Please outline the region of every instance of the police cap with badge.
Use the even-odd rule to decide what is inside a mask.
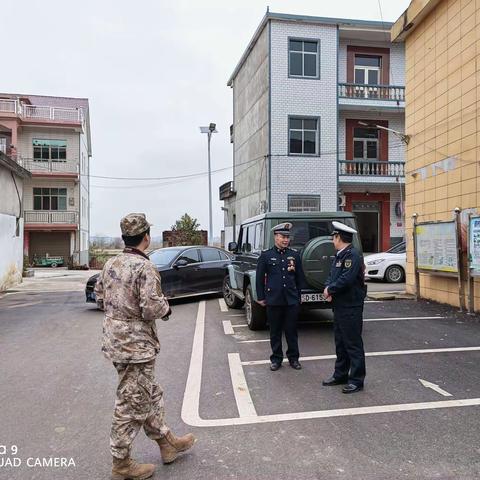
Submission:
[[[275,226],[271,229],[273,231],[274,235],[279,234],[285,236],[290,236],[291,232],[290,231],[293,226],[292,223],[288,222],[284,222]]]
[[[359,232],[356,231],[356,230],[342,223],[337,221],[333,221],[332,223],[333,227],[333,231],[332,231],[331,235],[339,235],[341,238],[345,243],[351,243],[353,240],[353,235]]]

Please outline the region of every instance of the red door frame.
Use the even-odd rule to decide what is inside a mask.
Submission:
[[[390,193],[369,193],[369,194],[357,192],[345,192],[346,200],[346,210],[352,213],[352,208],[353,202],[357,202],[378,201],[380,204],[380,225],[381,223],[380,251],[387,251],[390,247]]]

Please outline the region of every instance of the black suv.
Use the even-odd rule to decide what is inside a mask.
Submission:
[[[258,330],[266,327],[265,308],[258,304],[255,286],[256,266],[261,251],[273,247],[274,243],[274,236],[271,230],[277,224],[288,221],[292,223],[290,248],[296,249],[300,254],[308,288],[301,290],[302,302],[302,309],[330,308],[331,304],[325,301],[323,294],[324,285],[335,253],[331,237],[332,228],[332,221],[339,221],[356,229],[356,223],[354,214],[347,212],[269,212],[244,221],[241,226],[237,242],[229,243],[229,249],[234,255],[223,284],[223,293],[226,304],[231,308],[241,308],[245,305],[248,326],[252,330]],[[361,243],[358,235],[354,235],[353,244],[361,252]]]

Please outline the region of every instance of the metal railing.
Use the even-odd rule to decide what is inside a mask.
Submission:
[[[0,113],[12,113],[25,119],[44,120],[84,124],[84,114],[82,108],[73,108],[57,107],[41,105],[32,105],[23,103],[18,100],[8,99],[0,99]]]
[[[351,83],[340,83],[338,87],[338,94],[340,98],[360,99],[364,99],[388,101],[405,101],[405,87],[400,86],[378,85],[355,84]]]
[[[47,160],[43,160],[21,157],[23,158],[17,158],[17,162],[22,166],[31,172],[46,173],[73,173],[78,174],[78,162],[74,162],[70,160],[63,161]]]
[[[78,224],[78,212],[72,211],[25,211],[24,213],[25,223],[56,224]]]
[[[348,176],[361,176],[404,177],[405,173],[405,162],[383,161],[376,161],[348,160],[346,161],[339,161],[339,175]]]

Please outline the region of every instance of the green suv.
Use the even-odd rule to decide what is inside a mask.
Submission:
[[[332,226],[332,221],[339,221],[356,229],[355,216],[349,212],[270,212],[245,220],[241,225],[237,242],[230,242],[228,248],[235,255],[231,263],[227,268],[228,272],[224,279],[223,288],[223,294],[226,304],[231,308],[241,308],[245,305],[248,326],[252,330],[258,330],[266,327],[265,308],[258,304],[255,286],[256,268],[258,259],[261,252],[274,246],[274,236],[271,230],[277,224],[288,221],[292,223],[290,248],[296,249],[301,256],[307,287],[301,291],[302,309],[309,309],[330,308],[331,304],[324,299],[323,292],[325,284],[335,252],[331,238]],[[354,235],[353,245],[361,251],[361,244],[358,235]]]

